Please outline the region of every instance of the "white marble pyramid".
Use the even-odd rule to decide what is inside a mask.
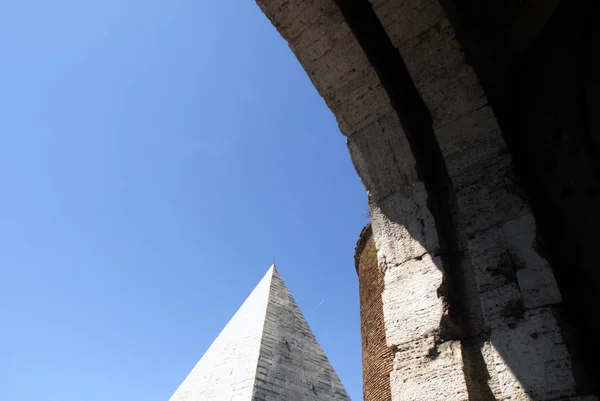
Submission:
[[[273,265],[169,400],[172,401],[302,401],[306,400],[333,401],[350,401],[349,397],[307,323],[299,308]]]

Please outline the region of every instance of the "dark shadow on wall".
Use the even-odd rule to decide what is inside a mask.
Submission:
[[[600,27],[597,22],[600,15],[600,2],[593,0],[557,0],[529,1],[521,3],[463,0],[440,0],[455,30],[468,59],[476,71],[496,114],[515,164],[521,183],[526,190],[538,225],[541,249],[552,266],[564,299],[565,310],[558,314],[572,354],[582,365],[576,368],[575,376],[582,391],[598,391],[600,352],[595,344],[600,322],[600,304],[600,191]]]
[[[419,179],[424,182],[427,190],[427,206],[434,218],[440,247],[433,252],[434,256],[439,256],[443,264],[437,267],[444,272],[445,281],[438,292],[448,305],[449,313],[441,322],[437,340],[440,343],[450,340],[462,340],[466,380],[470,399],[481,401],[495,400],[488,383],[489,378],[480,345],[486,340],[485,333],[479,333],[479,337],[472,337],[468,334],[474,331],[469,326],[467,316],[480,315],[481,311],[470,311],[463,301],[466,293],[465,283],[472,282],[472,277],[465,277],[464,271],[461,267],[464,246],[459,238],[458,229],[459,222],[455,196],[440,148],[435,135],[429,111],[415,86],[404,62],[380,23],[369,2],[365,0],[348,1],[336,0],[338,5],[347,22],[377,74],[391,101],[398,116],[416,162]],[[389,220],[404,226],[410,231],[411,226],[401,219],[406,216],[393,210],[382,210]],[[412,238],[424,238],[421,232],[411,232]]]
[[[578,394],[585,395],[592,391],[594,367],[584,361],[580,370],[578,349],[584,344],[592,345],[590,332],[576,331],[575,327],[593,327],[581,325],[585,318],[582,306],[594,304],[597,291],[595,285],[598,277],[600,210],[596,201],[598,192],[596,172],[593,161],[593,145],[586,126],[563,126],[552,118],[558,113],[567,121],[585,121],[583,102],[594,96],[583,91],[584,69],[578,72],[569,70],[583,64],[571,61],[578,54],[585,54],[579,47],[551,35],[552,29],[544,28],[541,38],[548,36],[546,47],[561,41],[566,47],[563,56],[570,60],[553,60],[554,50],[544,57],[544,45],[532,39],[531,59],[524,58],[512,76],[507,76],[503,84],[511,84],[513,92],[507,99],[515,104],[497,114],[517,121],[512,124],[506,139],[528,190],[543,238],[553,249],[568,244],[573,247],[570,251],[557,250],[549,255],[567,302],[568,311],[553,309],[563,328],[563,338],[569,346],[575,364],[573,373],[578,381]],[[463,252],[465,248],[456,198],[434,130],[428,109],[416,88],[404,63],[367,0],[335,0],[384,87],[398,116],[416,162],[419,179],[425,183],[428,197],[427,206],[435,219],[439,248],[434,253],[441,257],[440,269],[446,274],[440,295],[449,305],[448,318],[440,323],[439,341],[462,340],[465,372],[470,399],[480,401],[495,400],[488,382],[489,378],[481,347],[489,337],[489,332],[472,326],[470,317],[482,315],[479,306],[465,301],[469,296],[469,286],[474,285],[472,266],[465,269]],[[526,391],[536,400],[534,389],[540,377],[533,377],[526,360],[505,341],[493,345]],[[395,210],[382,210],[388,219],[405,227],[415,239],[424,237],[404,220],[408,217]],[[513,330],[523,321],[525,310],[516,302],[507,313],[508,330]],[[552,167],[547,160],[535,161],[532,157],[563,151],[571,155],[569,161]],[[581,191],[584,201],[563,201],[554,193],[558,190],[564,196],[572,196],[575,191]],[[578,146],[574,149],[560,142],[565,133],[581,145],[587,140],[588,148]],[[576,283],[584,288],[586,295],[575,294]],[[560,20],[561,6],[553,14],[552,20]],[[495,65],[494,74],[507,73],[502,69]],[[563,66],[554,71],[548,65]],[[565,156],[553,155],[554,162]],[[579,164],[575,170],[571,165],[576,160]],[[577,189],[570,184],[576,177]],[[549,137],[553,142],[549,144],[542,139]],[[533,332],[528,334],[533,340],[537,338]],[[568,80],[559,73],[570,74]],[[555,85],[548,85],[553,78]],[[541,133],[537,137],[530,132]]]

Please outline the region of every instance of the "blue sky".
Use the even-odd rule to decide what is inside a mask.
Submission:
[[[277,266],[349,392],[355,401],[361,399],[360,339],[357,279],[353,264],[354,244],[365,221],[366,198],[335,120],[284,41],[252,1],[147,0],[57,1],[3,0],[0,6],[0,133],[2,141],[0,148],[0,399],[8,401],[166,401],[276,258]]]

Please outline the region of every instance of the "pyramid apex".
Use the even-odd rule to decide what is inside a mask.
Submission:
[[[270,267],[265,275],[265,277],[268,277],[273,278],[271,277],[276,276],[280,277],[280,274],[274,262]]]
[[[314,399],[317,394],[319,399],[325,401],[350,401],[342,384],[307,323],[299,308],[279,274],[274,262],[262,279],[171,397],[169,401],[196,401],[221,400],[251,401],[256,399],[284,401]],[[300,377],[304,378],[301,383],[296,380]],[[264,369],[259,367],[270,366]]]

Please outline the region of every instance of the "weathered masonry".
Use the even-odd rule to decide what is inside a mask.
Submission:
[[[256,0],[261,8],[287,42],[337,119],[357,171],[369,195],[372,240],[361,238],[357,252],[357,268],[360,278],[365,400],[586,400],[597,400],[600,273],[600,59],[600,3],[596,0]],[[377,272],[370,271],[375,256]]]
[[[355,256],[355,264],[359,280],[360,313],[362,345],[362,360],[364,381],[363,388],[363,400],[391,401],[389,374],[393,367],[394,355],[386,343],[385,327],[381,295],[384,288],[383,274],[378,267],[376,249],[372,235],[372,230],[370,224],[362,230],[357,246]]]
[[[172,396],[169,401],[301,401],[308,400],[331,401],[351,401],[347,393],[276,268],[273,264],[263,278]]]

